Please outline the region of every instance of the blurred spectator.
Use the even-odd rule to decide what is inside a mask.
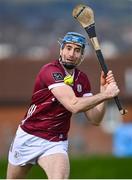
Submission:
[[[116,130],[113,136],[113,154],[118,157],[132,156],[132,123],[125,123],[121,125],[116,129]]]
[[[81,29],[79,25],[74,20],[71,15],[73,7],[78,3],[80,3],[80,0],[67,1],[63,0],[49,0],[51,1],[42,0],[38,1],[30,0],[25,1],[21,0],[17,1],[11,0],[0,0],[0,43],[6,44],[8,43],[17,49],[12,53],[10,53],[10,56],[22,56],[27,54],[28,48],[31,53],[31,49],[35,46],[39,47],[44,46],[45,48],[50,47],[56,42],[56,37],[60,36],[68,31],[76,31]],[[95,1],[89,0],[89,5],[94,9],[95,13],[95,19],[97,26],[97,32],[101,40],[102,44],[106,51],[105,54],[106,58],[117,53],[117,48],[121,52],[131,51],[130,46],[132,42],[131,33],[132,33],[131,28],[132,27],[131,20],[131,5],[131,1],[120,0],[120,4],[117,0],[112,1],[115,3],[110,3],[103,0],[99,1]],[[103,42],[107,39],[111,39],[112,44]],[[87,4],[87,0],[83,2]],[[105,45],[107,45],[107,51]]]

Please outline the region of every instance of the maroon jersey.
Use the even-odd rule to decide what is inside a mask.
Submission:
[[[55,141],[66,140],[67,138],[67,134],[69,130],[70,126],[70,120],[72,113],[67,110],[55,97],[52,93],[51,89],[56,87],[65,85],[64,80],[65,75],[66,77],[66,73],[63,67],[58,60],[56,60],[52,62],[43,66],[38,74],[36,78],[34,89],[32,97],[31,105],[25,116],[23,122],[22,120],[21,128],[28,133],[37,136],[51,141]],[[75,93],[77,97],[81,97],[85,95],[89,95],[90,91],[90,85],[89,81],[87,77],[84,73],[77,69],[75,69],[74,74],[74,84],[71,86]]]

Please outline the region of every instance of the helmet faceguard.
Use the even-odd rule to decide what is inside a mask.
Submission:
[[[74,32],[68,32],[60,42],[59,40],[60,46],[61,44],[61,49],[63,49],[65,44],[67,43],[71,43],[76,44],[82,47],[82,55],[83,55],[86,44],[86,40],[84,36],[78,33]],[[78,64],[71,64],[65,61],[64,62],[60,56],[60,59],[62,63],[67,69],[71,69],[75,68]],[[82,57],[81,61],[81,63],[83,59]]]

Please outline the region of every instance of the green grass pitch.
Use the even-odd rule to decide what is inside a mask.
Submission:
[[[93,157],[87,156],[89,157],[70,157],[71,169],[70,178],[73,179],[117,179],[132,179],[132,158],[117,158],[109,156],[91,156]],[[34,167],[33,167],[29,173],[27,178],[30,179],[42,179],[46,178],[45,174],[44,173],[40,167],[36,166]],[[5,178],[6,174],[7,160],[0,160],[0,179]]]

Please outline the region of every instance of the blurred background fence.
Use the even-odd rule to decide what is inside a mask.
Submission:
[[[106,0],[108,1],[102,0],[82,0],[36,0],[0,0],[0,124],[0,157],[7,157],[8,149],[17,127],[23,117],[28,106],[29,105],[35,77],[42,65],[54,59],[58,58],[59,48],[58,39],[64,35],[68,31],[76,31],[85,35],[86,37],[86,34],[77,22],[75,22],[71,15],[73,7],[79,3],[84,3],[92,7],[95,12],[96,29],[101,45],[102,51],[110,69],[112,68],[121,91],[119,96],[124,107],[128,109],[128,114],[123,117],[121,117],[114,102],[110,101],[102,124],[98,127],[94,127],[87,122],[83,114],[78,114],[72,117],[71,128],[69,135],[70,137],[71,144],[69,148],[71,155],[98,155],[113,155],[119,157],[132,156],[132,51],[132,0]],[[99,86],[100,68],[90,44],[86,49],[86,53],[85,60],[80,67],[89,77],[92,85],[92,90],[94,94],[99,92]]]

